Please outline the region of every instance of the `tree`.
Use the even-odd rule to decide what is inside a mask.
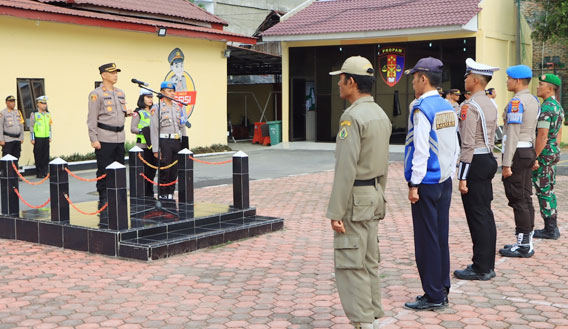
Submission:
[[[568,38],[568,0],[534,0],[536,3],[541,5],[544,9],[540,14],[536,15],[535,20],[533,36],[540,41],[556,41],[559,39]]]

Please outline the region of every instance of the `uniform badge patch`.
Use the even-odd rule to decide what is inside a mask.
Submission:
[[[344,125],[339,132],[338,135],[338,137],[342,140],[346,139],[348,136],[348,132],[346,127]]]
[[[112,111],[112,107],[110,106],[108,106],[107,109],[108,112],[111,112]]]
[[[92,94],[90,98],[90,99],[92,102],[96,101],[98,97],[97,96],[96,94]]]
[[[465,104],[461,107],[460,116],[460,120],[464,121],[465,119],[466,121],[467,114],[467,110],[468,112],[469,106],[466,104]]]
[[[512,100],[511,103],[511,108],[510,112],[515,113],[519,112],[520,102],[520,100]]]
[[[351,126],[351,121],[345,120],[341,122],[340,125],[341,126]]]

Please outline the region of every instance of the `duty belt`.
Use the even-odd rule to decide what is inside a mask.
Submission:
[[[7,132],[3,132],[4,135],[15,138],[19,138],[20,136],[20,134],[9,133]]]
[[[474,151],[474,155],[484,154],[488,154],[490,153],[488,149],[486,148],[488,147],[479,147],[481,148],[476,148]]]
[[[98,122],[97,125],[97,127],[102,129],[114,132],[119,132],[123,131],[124,127],[125,126],[113,126]]]
[[[529,148],[533,146],[532,142],[523,141],[519,141],[517,144],[517,148]]]
[[[160,134],[160,138],[169,139],[178,139],[180,138],[179,134]]]
[[[379,178],[380,177],[375,177],[377,178],[374,178],[366,180],[355,180],[354,182],[354,186],[375,186],[376,183]]]

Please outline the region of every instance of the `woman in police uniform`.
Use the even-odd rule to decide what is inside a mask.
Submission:
[[[136,135],[136,146],[137,146],[143,149],[143,154],[144,160],[154,166],[157,166],[157,160],[153,155],[152,150],[152,146],[150,138],[150,123],[153,112],[151,109],[153,105],[153,98],[152,93],[144,89],[141,89],[139,98],[137,103],[137,107],[132,117],[131,128],[131,132]],[[144,167],[144,175],[151,180],[155,178],[156,170],[145,164]],[[153,185],[151,182],[145,181],[145,196],[150,197],[154,197]]]

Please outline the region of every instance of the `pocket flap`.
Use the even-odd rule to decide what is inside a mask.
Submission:
[[[337,235],[334,239],[334,249],[355,249],[359,248],[359,237],[346,235],[342,234],[344,235]]]
[[[376,204],[377,203],[376,196],[374,195],[360,195],[354,194],[353,197],[354,197],[354,201],[353,201],[355,206],[371,206]]]

